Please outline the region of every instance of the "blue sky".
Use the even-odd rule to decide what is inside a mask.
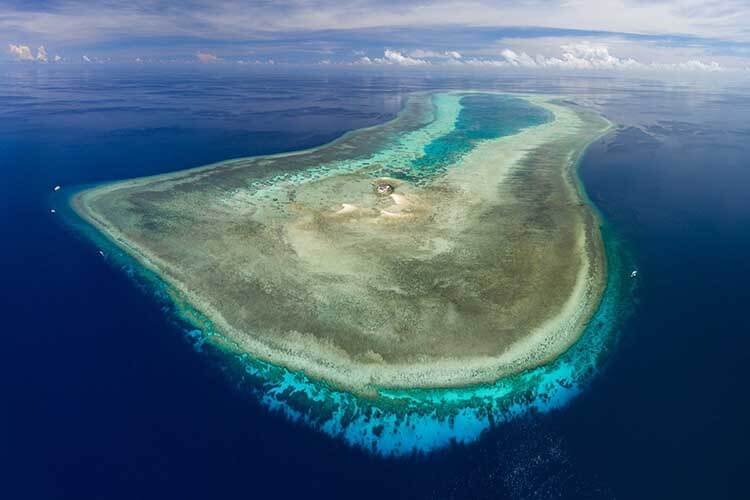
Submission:
[[[198,62],[216,64],[324,64],[366,66],[472,67],[494,69],[519,67],[529,69],[744,71],[750,66],[750,3],[746,0],[512,0],[498,1],[476,0],[355,0],[348,2],[329,0],[0,0],[0,41],[5,47],[0,59],[36,62]]]

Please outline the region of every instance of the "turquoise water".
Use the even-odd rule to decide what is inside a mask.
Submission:
[[[461,109],[450,132],[436,138],[423,146],[421,154],[407,163],[386,167],[379,174],[418,183],[444,172],[452,165],[456,164],[464,155],[473,149],[478,142],[515,134],[525,128],[540,125],[551,120],[553,116],[548,110],[534,105],[523,99],[507,95],[497,94],[472,94],[461,97],[460,101]]]
[[[523,99],[506,94],[489,94],[433,93],[432,97],[434,117],[426,126],[394,136],[388,145],[372,155],[327,163],[292,173],[283,173],[269,178],[254,180],[249,186],[264,198],[270,200],[278,196],[276,189],[285,183],[299,183],[355,171],[366,171],[374,177],[390,177],[421,184],[455,164],[481,141],[516,134],[524,128],[545,123],[553,118],[550,112]]]
[[[376,175],[386,175],[383,170],[385,167],[397,170],[408,169],[411,162],[424,155],[425,147],[433,141],[451,132],[463,109],[461,96],[447,93],[436,93],[431,96],[433,107],[431,120],[424,126],[411,131],[401,132],[391,138],[389,145],[370,155],[356,155],[352,158],[328,162],[291,173],[281,173],[272,177],[253,181],[249,186],[269,199],[275,197],[274,190],[284,183],[299,183],[349,172],[367,170]]]

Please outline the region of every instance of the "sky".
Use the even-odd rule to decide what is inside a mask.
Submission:
[[[492,70],[520,68],[529,70],[750,72],[750,0],[378,0],[0,0],[0,60],[31,64],[127,62],[149,64],[183,62],[226,64],[338,65],[356,67],[478,68]]]

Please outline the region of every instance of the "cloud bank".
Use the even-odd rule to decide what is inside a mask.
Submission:
[[[293,64],[313,64],[325,60],[332,65],[351,63],[352,55],[357,54],[357,64],[424,67],[444,65],[572,70],[643,69],[717,71],[726,68],[744,69],[750,66],[750,3],[746,0],[478,0],[357,0],[343,4],[334,0],[94,0],[0,0],[0,31],[8,48],[0,59],[45,62],[56,62],[46,47],[65,52],[68,61],[80,62],[84,53],[94,62],[119,61],[222,63],[264,61]]]
[[[8,44],[8,53],[17,61],[36,61],[45,63],[50,61],[45,46],[39,46],[35,57],[31,49],[28,45],[24,45]],[[54,56],[53,61],[58,62],[62,59],[58,56]]]
[[[402,52],[386,49],[382,58],[371,58],[364,56],[357,60],[354,64],[367,65],[375,64],[388,65],[411,66],[419,66],[430,65],[429,61],[404,55]]]
[[[47,54],[46,49],[43,45],[38,48],[36,60],[42,62],[48,62],[48,58]]]
[[[10,54],[20,61],[31,61],[35,60],[30,48],[28,46],[22,45],[8,44],[8,50]]]
[[[196,53],[196,57],[200,63],[210,63],[217,62],[221,59],[215,55],[216,54],[205,52],[200,51]]]
[[[581,43],[560,45],[560,56],[547,56],[540,54],[532,56],[524,52],[518,52],[508,48],[502,49],[499,58],[490,58],[464,57],[456,51],[446,51],[441,53],[417,49],[409,53],[413,55],[422,55],[422,59],[406,56],[402,52],[389,49],[385,49],[383,57],[371,57],[364,56],[352,63],[356,65],[389,65],[410,66],[443,65],[488,68],[516,68],[538,70],[546,69],[567,70],[634,70],[651,71],[655,70],[670,71],[722,71],[727,70],[715,61],[706,62],[695,59],[671,63],[642,62],[630,57],[618,57],[610,53],[609,47],[583,42]]]

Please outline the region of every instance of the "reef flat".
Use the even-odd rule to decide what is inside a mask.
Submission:
[[[397,119],[379,126],[350,133],[335,142],[312,150],[236,160],[185,171],[103,185],[78,193],[72,200],[77,213],[175,289],[185,301],[210,320],[224,345],[358,393],[372,394],[382,389],[464,386],[490,382],[555,359],[577,340],[600,301],[605,281],[605,260],[597,219],[578,186],[574,168],[585,146],[610,126],[597,114],[551,97],[528,97],[465,92],[413,95]]]

